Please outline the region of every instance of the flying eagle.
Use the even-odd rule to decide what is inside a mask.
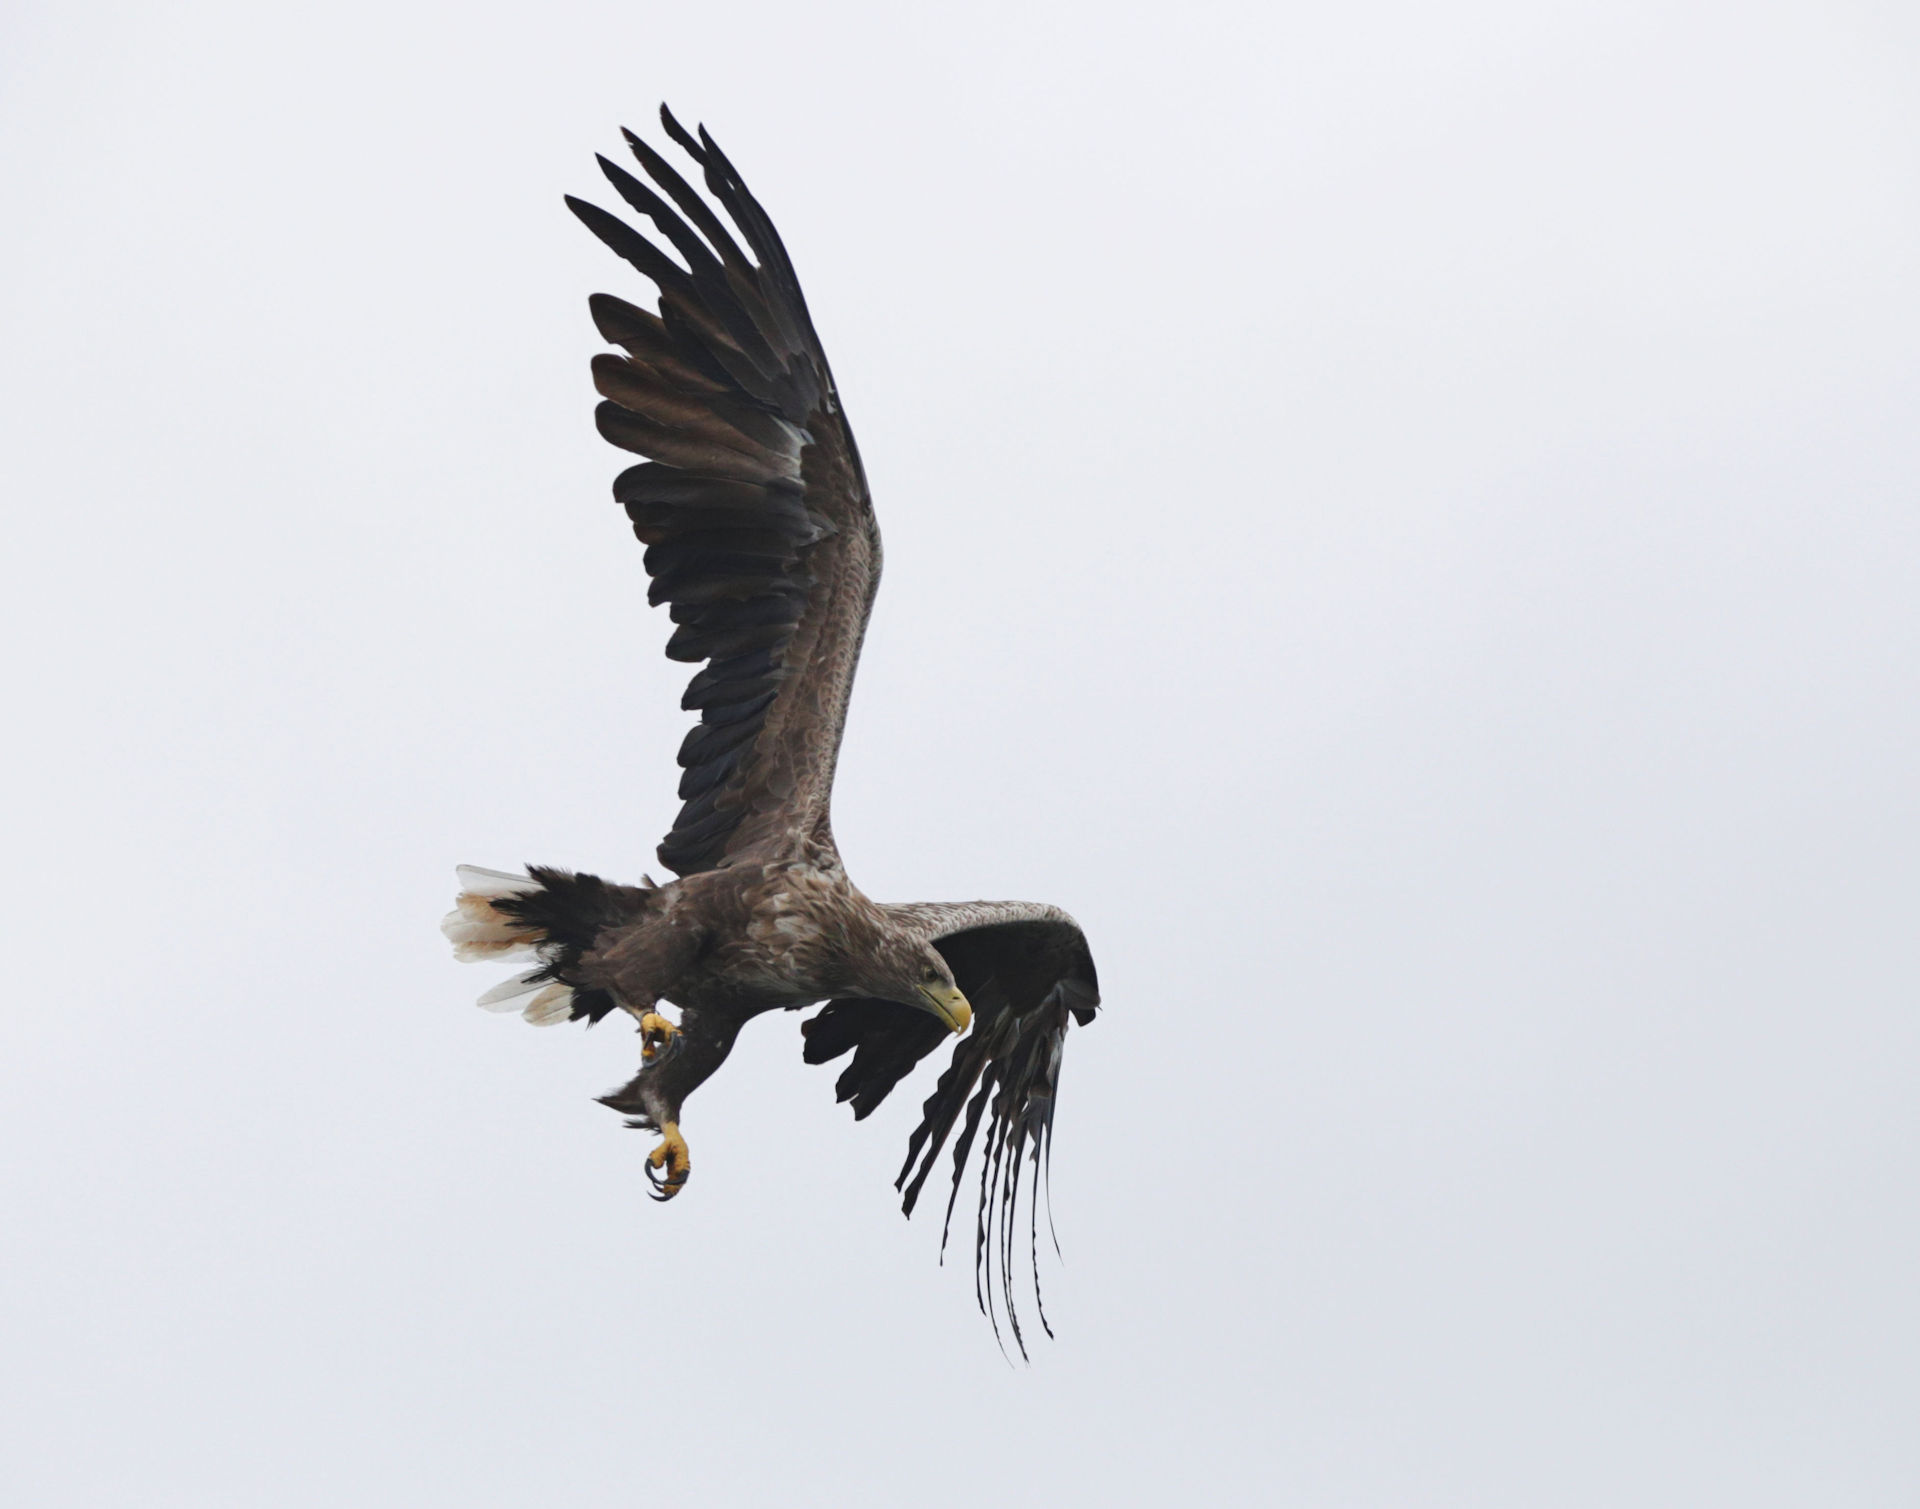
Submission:
[[[746,1021],[767,1012],[827,1003],[802,1029],[808,1064],[853,1054],[836,1091],[864,1119],[914,1066],[953,1034],[961,1037],[912,1134],[898,1181],[909,1216],[937,1157],[957,1126],[948,1224],[983,1121],[975,1282],[991,1317],[995,1270],[1017,1342],[1009,1275],[1022,1157],[1040,1173],[1050,1140],[1063,1043],[1071,1022],[1090,1023],[1099,1001],[1094,964],[1080,927],[1056,906],[1017,902],[876,904],[850,882],[830,829],[830,795],[848,700],[881,569],[881,546],[863,466],[791,263],[768,217],[704,128],[694,138],[662,107],[664,130],[692,159],[732,228],[670,163],[630,131],[624,137],[653,187],[601,156],[605,178],[680,259],[598,206],[569,197],[566,204],[593,233],[658,287],[658,314],[604,293],[588,301],[600,336],[626,352],[593,358],[601,436],[647,459],[619,474],[613,488],[645,550],[650,603],[670,606],[669,659],[706,665],[690,680],[681,705],[701,714],[679,750],[681,810],[657,857],[679,880],[626,884],[534,865],[521,875],[460,866],[461,893],[443,928],[463,961],[532,957],[536,966],[481,995],[480,1004],[542,1025],[627,1011],[639,1021],[642,1065],[633,1080],[602,1102],[661,1137],[646,1166],[658,1200],[676,1196],[690,1173],[681,1115],[685,1098],[722,1065]]]

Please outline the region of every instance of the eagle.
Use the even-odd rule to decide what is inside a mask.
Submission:
[[[789,256],[766,213],[704,127],[690,135],[663,105],[662,127],[699,171],[705,196],[639,135],[622,133],[647,182],[603,155],[597,163],[618,197],[657,234],[654,240],[599,206],[568,196],[567,207],[604,243],[655,286],[657,313],[606,293],[588,300],[598,334],[616,348],[592,359],[600,435],[644,460],[619,473],[612,488],[644,549],[650,604],[669,606],[668,658],[697,665],[681,704],[700,715],[678,751],[680,812],[656,854],[674,881],[625,883],[533,864],[520,874],[460,865],[460,892],[442,927],[462,961],[532,960],[532,967],[483,993],[479,1005],[542,1025],[628,1014],[639,1024],[640,1070],[602,1102],[661,1139],[644,1166],[656,1200],[673,1199],[689,1181],[684,1101],[724,1064],[744,1025],[760,1015],[826,1004],[802,1025],[804,1062],[820,1065],[851,1054],[835,1089],[865,1119],[924,1057],[958,1038],[910,1136],[897,1184],[909,1217],[944,1146],[954,1141],[942,1251],[976,1142],[980,1150],[975,1252],[976,1295],[998,1332],[1002,1307],[1024,1354],[1010,1280],[1023,1161],[1029,1165],[1029,1261],[1037,1252],[1037,1189],[1049,1159],[1064,1040],[1071,1025],[1091,1023],[1101,999],[1088,942],[1071,915],[1050,904],[1006,901],[875,903],[850,881],[829,821],[833,780],[852,683],[881,572],[881,541],[858,449]]]

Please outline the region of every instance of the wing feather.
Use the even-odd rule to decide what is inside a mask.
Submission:
[[[913,1129],[896,1187],[903,1190],[903,1210],[910,1216],[944,1146],[953,1135],[952,1184],[942,1236],[943,1251],[973,1148],[980,1144],[980,1186],[975,1241],[977,1296],[998,1331],[997,1309],[1005,1309],[1017,1348],[1026,1350],[1012,1293],[1011,1269],[1019,1190],[1024,1163],[1043,1173],[1049,1156],[1064,1040],[1071,1025],[1091,1023],[1099,1004],[1097,975],[1084,935],[1072,918],[1057,908],[1027,902],[903,905],[887,909],[896,920],[908,923],[941,952],[974,1009],[973,1026],[955,1049]],[[805,1061],[819,1064],[853,1051],[836,1087],[839,1100],[852,1102],[856,1120],[870,1114],[912,1067],[946,1040],[945,1028],[927,1014],[889,1001],[840,998],[803,1025]],[[1030,1256],[1037,1251],[1038,1178],[1029,1183]],[[1035,1267],[1034,1302],[1047,1326]]]
[[[597,428],[609,442],[648,459],[620,474],[614,489],[646,551],[650,603],[666,604],[675,627],[666,647],[670,659],[707,664],[690,682],[682,705],[702,716],[680,747],[682,811],[660,849],[661,862],[683,875],[752,857],[772,859],[804,852],[834,860],[829,816],[831,785],[851,684],[880,569],[880,546],[863,471],[790,260],[768,217],[704,128],[695,139],[663,108],[662,125],[699,168],[707,197],[634,133],[624,135],[648,182],[603,156],[597,160],[609,184],[679,258],[618,217],[584,200],[566,202],[591,232],[656,286],[658,313],[609,294],[594,294],[589,307],[600,335],[626,354],[602,353],[593,360]]]

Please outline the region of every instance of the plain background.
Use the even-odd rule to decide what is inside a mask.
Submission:
[[[1920,1500],[1918,566],[1920,562],[1920,21],[1898,3],[676,5],[12,4],[0,25],[0,490],[5,500],[7,1009],[0,1016],[0,1492],[27,1506],[1255,1504],[1414,1506],[1910,1505]],[[1051,898],[1089,927],[1108,1006],[1069,1042],[1054,1172],[1064,1263],[1042,1260],[1058,1340],[1009,1368],[928,1218],[902,1223],[889,1184],[929,1073],[856,1127],[784,1017],[758,1024],[687,1117],[697,1172],[673,1207],[642,1199],[642,1140],[590,1099],[631,1072],[631,1032],[538,1031],[470,1008],[497,972],[453,965],[437,930],[458,861],[639,872],[671,818],[679,685],[590,421],[588,292],[643,287],[562,211],[563,191],[611,200],[591,162],[663,99],[713,128],[783,228],[833,358],[880,503],[889,567],[851,720],[836,819],[854,876],[879,898]]]

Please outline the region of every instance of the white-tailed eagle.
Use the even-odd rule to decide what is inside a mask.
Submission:
[[[531,958],[534,967],[483,994],[480,1004],[543,1024],[628,1012],[640,1023],[642,1068],[603,1102],[663,1139],[647,1161],[658,1199],[680,1192],[690,1169],[681,1123],[684,1099],[719,1068],[750,1018],[827,1002],[802,1028],[807,1063],[852,1056],[836,1088],[861,1119],[949,1035],[962,1035],[912,1134],[898,1183],[909,1215],[938,1155],[956,1131],[948,1221],[983,1124],[975,1264],[986,1309],[998,1287],[1019,1340],[1009,1280],[1022,1161],[1034,1167],[1029,1212],[1050,1141],[1063,1044],[1071,1022],[1090,1023],[1099,1001],[1094,965],[1080,927],[1056,906],[1017,902],[876,904],[849,881],[830,828],[830,797],[844,717],[881,566],[880,540],[862,465],[792,266],[768,218],[704,128],[692,137],[662,108],[664,129],[700,169],[711,203],[639,137],[626,139],[652,186],[603,157],[599,164],[616,192],[679,258],[606,211],[570,197],[567,205],[600,239],[658,287],[658,313],[601,293],[589,301],[599,334],[623,351],[593,358],[600,434],[646,460],[619,474],[613,487],[645,549],[651,603],[670,607],[669,658],[703,664],[681,702],[701,715],[679,750],[681,811],[657,854],[679,880],[624,884],[537,866],[519,875],[461,867],[462,890],[444,928],[462,960]]]

